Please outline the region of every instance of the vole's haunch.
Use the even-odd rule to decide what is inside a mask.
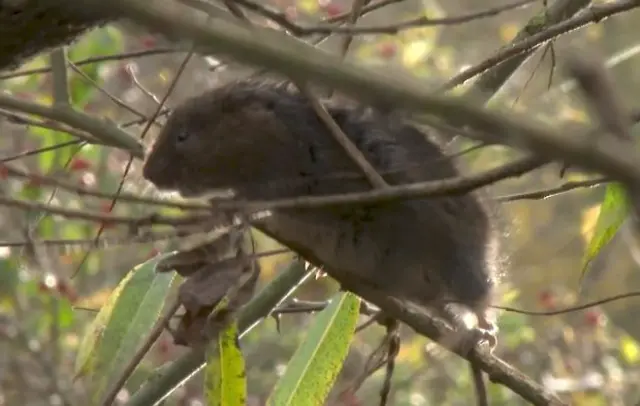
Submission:
[[[494,290],[498,249],[497,235],[486,204],[473,193],[460,196],[434,198],[379,204],[275,211],[272,215],[254,225],[296,251],[340,281],[345,274],[391,295],[437,309],[442,301],[458,301],[478,316],[480,329],[488,329],[494,326],[485,316]],[[257,82],[238,82],[216,89],[189,100],[177,107],[168,120],[151,151],[144,166],[143,175],[160,189],[178,191],[184,196],[196,196],[218,189],[234,189],[239,197],[250,199],[273,199],[305,195],[321,195],[371,190],[371,185],[361,176],[330,176],[337,173],[359,174],[358,169],[328,131],[304,96],[273,85]],[[332,117],[387,182],[394,185],[455,177],[460,174],[453,163],[445,157],[439,145],[414,128],[392,115],[349,106],[326,106]]]

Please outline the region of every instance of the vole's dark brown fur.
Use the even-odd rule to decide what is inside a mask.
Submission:
[[[277,211],[255,226],[297,251],[340,281],[342,276],[348,275],[392,295],[437,309],[439,301],[455,301],[461,303],[478,316],[480,327],[486,329],[493,327],[485,317],[494,291],[498,250],[496,232],[487,208],[475,194],[461,196],[426,199],[361,206],[330,207],[318,209]],[[196,196],[218,189],[234,189],[239,197],[250,199],[274,199],[304,195],[321,195],[371,190],[371,185],[363,178],[326,178],[330,174],[340,172],[358,173],[358,169],[334,139],[304,96],[280,87],[259,82],[237,82],[208,92],[187,101],[175,109],[155,143],[144,166],[143,175],[160,189],[178,191],[185,196]],[[416,129],[392,115],[349,106],[326,106],[332,117],[390,185],[455,177],[460,174],[452,162],[445,158],[440,146]]]

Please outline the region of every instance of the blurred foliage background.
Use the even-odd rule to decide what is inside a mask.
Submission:
[[[0,206],[0,405],[81,405],[87,394],[83,379],[74,379],[73,367],[82,333],[117,283],[132,267],[172,247],[172,241],[129,242],[126,228],[104,223],[106,242],[91,248],[100,224],[66,219],[42,212]],[[502,304],[529,310],[550,310],[640,289],[640,275],[634,251],[635,243],[623,230],[601,251],[581,280],[586,245],[595,231],[604,187],[578,189],[546,199],[521,200],[502,204],[509,226],[505,235],[509,258]],[[505,311],[501,316],[498,355],[539,382],[559,392],[574,405],[632,405],[640,401],[640,328],[636,316],[640,303],[637,299],[626,299],[590,309],[552,317],[532,317]],[[140,133],[184,58],[186,49],[144,32],[129,23],[119,23],[93,30],[69,47],[71,100],[75,109],[128,126],[131,133]],[[640,11],[632,11],[564,35],[535,53],[492,101],[561,126],[590,121],[582,99],[567,83],[561,68],[564,52],[571,47],[590,51],[607,60],[616,85],[628,106],[636,106],[640,88],[637,24]],[[414,75],[424,82],[426,88],[438,86],[458,72],[481,61],[509,42],[541,7],[541,3],[461,24],[412,28],[396,34],[356,36],[347,56],[391,74]],[[125,153],[106,147],[82,144],[72,135],[0,109],[0,162],[9,162],[32,173],[51,176],[110,193],[117,192],[128,158]],[[392,388],[392,405],[468,405],[474,393],[466,363],[438,350],[425,339],[404,328]],[[242,347],[247,363],[249,405],[261,405],[303,336],[311,315],[284,315],[278,333],[274,319],[267,319],[243,338]],[[149,207],[121,202],[112,207],[109,201],[45,187],[36,179],[11,177],[0,167],[0,193],[7,196],[68,207],[131,215],[151,213]],[[335,388],[338,395],[329,400],[332,405],[377,405],[383,370],[366,380],[358,391],[343,391],[361,374],[368,354],[375,348],[384,330],[375,325],[357,334]],[[503,0],[476,2],[469,0],[428,1],[405,0],[364,16],[364,24],[379,25],[426,15],[431,18],[461,15],[510,2]],[[205,88],[252,73],[252,69],[235,65],[219,66],[212,57],[192,57],[169,100],[169,107]],[[22,100],[51,104],[52,84],[47,54],[22,65],[18,71],[0,73],[1,89]],[[290,19],[309,24],[350,10],[348,0],[266,0]],[[553,187],[587,177],[574,170],[561,178],[559,165],[552,165],[523,177],[502,182],[491,189],[493,197]],[[122,405],[153,369],[176,358],[185,350],[172,344],[171,336],[165,332],[117,399]],[[476,170],[505,161],[511,156],[505,148],[491,147],[464,154],[460,159]],[[202,405],[201,376],[196,376],[165,400],[166,405]],[[308,281],[296,295],[302,300],[325,300],[337,287],[326,279]],[[262,258],[261,285],[275,275],[293,258],[290,254]],[[136,161],[123,189],[144,195],[154,193],[139,174],[140,163]],[[491,405],[524,404],[522,400],[501,386],[489,385]],[[341,45],[341,36],[333,36],[319,46],[337,53]],[[474,144],[459,140],[450,145],[452,153]],[[261,249],[273,249],[277,243],[260,236]],[[53,240],[50,244],[33,247],[26,243],[31,239]],[[159,128],[152,125],[150,139]]]

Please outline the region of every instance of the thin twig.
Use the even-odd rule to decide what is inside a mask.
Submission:
[[[158,319],[152,330],[148,334],[142,345],[132,357],[114,384],[109,388],[103,401],[101,406],[110,406],[114,401],[123,386],[136,368],[153,345],[157,340],[161,334],[181,305],[180,300],[176,299],[168,306],[168,309],[162,318]]]
[[[235,2],[271,20],[284,28],[296,37],[303,37],[320,34],[326,35],[335,34],[361,35],[366,34],[396,34],[404,30],[419,27],[443,25],[454,25],[494,16],[506,11],[516,9],[538,0],[521,0],[512,4],[496,7],[478,12],[474,12],[459,16],[440,18],[419,17],[414,19],[395,23],[376,26],[358,27],[351,25],[344,26],[334,25],[318,25],[307,27],[303,27],[289,20],[284,13],[271,10],[250,0],[232,0]],[[327,22],[335,22],[345,20],[345,17],[353,15],[345,12],[345,15],[337,16]],[[373,10],[364,7],[356,16],[360,16]]]
[[[53,87],[52,89],[54,104],[65,107],[69,106],[72,102],[70,98],[67,70],[67,56],[65,47],[60,47],[50,53],[50,62],[54,73],[53,78]]]
[[[99,245],[103,248],[114,246],[134,244],[142,244],[181,237],[178,232],[172,230],[164,232],[150,232],[145,234],[134,236],[128,236],[120,238],[109,237],[103,238],[99,241]],[[94,239],[70,239],[58,238],[53,239],[9,241],[0,241],[0,247],[22,247],[30,244],[48,246],[65,246],[63,247],[76,246],[91,245]]]
[[[88,133],[100,139],[103,143],[125,149],[138,157],[143,157],[143,146],[128,134],[115,126],[74,110],[68,107],[64,106],[59,107],[55,106],[51,107],[14,98],[6,94],[0,93],[0,108],[4,108],[10,110],[16,110],[59,122]]]
[[[144,86],[139,79],[137,75],[137,72],[135,68],[136,65],[132,64],[128,64],[125,68],[128,74],[137,88],[151,100],[158,105],[161,105],[161,100]]]
[[[29,172],[23,171],[11,165],[5,165],[5,169],[8,175],[26,179],[32,179],[38,181],[40,185],[52,186],[61,189],[70,191],[80,196],[89,196],[106,199],[112,199],[116,198],[121,201],[149,205],[175,208],[183,210],[188,210],[211,211],[210,205],[203,203],[191,202],[177,202],[141,196],[132,193],[122,192],[118,195],[111,193],[102,192],[98,190],[91,190],[73,183],[55,179],[51,177]]]
[[[385,188],[388,186],[386,182],[371,164],[367,160],[363,153],[359,150],[337,124],[333,119],[324,106],[319,102],[315,96],[311,94],[305,86],[299,86],[300,91],[307,97],[316,113],[320,119],[327,127],[334,140],[338,142],[352,161],[358,166],[372,186],[379,188]]]
[[[476,65],[455,76],[440,88],[439,91],[444,91],[449,90],[501,63],[524,52],[528,51],[539,46],[545,42],[588,24],[598,22],[613,15],[625,12],[640,6],[636,0],[622,0],[612,3],[592,5],[588,9],[576,16],[553,25],[543,31],[512,44]]]
[[[628,110],[623,104],[604,66],[584,56],[574,54],[567,57],[566,68],[575,80],[593,111],[597,116],[604,128],[612,134],[622,140],[632,141],[629,132],[631,122]]]
[[[53,130],[68,134],[79,139],[80,140],[69,141],[77,144],[82,142],[87,143],[110,146],[110,144],[106,143],[90,134],[83,131],[76,130],[49,120],[48,121],[36,120],[23,116],[19,113],[14,113],[6,111],[0,111],[0,114],[6,117],[11,122],[19,125],[32,126]]]
[[[97,63],[123,60],[148,56],[171,53],[186,52],[186,50],[177,47],[175,48],[159,48],[139,51],[125,52],[109,55],[90,57],[73,62],[76,66],[80,66]],[[23,76],[28,76],[38,74],[49,73],[52,71],[51,67],[45,67],[43,68],[24,70],[0,74],[0,80],[3,80],[15,78]]]
[[[161,225],[185,225],[194,224],[212,218],[211,215],[198,215],[179,217],[169,217],[155,214],[150,216],[142,217],[138,217],[111,215],[100,213],[94,213],[86,211],[58,207],[46,204],[19,200],[0,196],[0,205],[3,205],[29,211],[43,211],[51,214],[58,215],[69,218],[112,224],[127,224],[133,226],[143,226],[156,224]]]
[[[499,202],[510,202],[522,200],[542,200],[557,196],[566,192],[582,188],[588,188],[599,187],[611,181],[607,177],[583,181],[570,181],[554,188],[544,189],[543,190],[507,195],[496,197],[495,200]]]
[[[112,94],[94,80],[73,63],[69,63],[69,66],[73,69],[75,73],[82,77],[82,79],[107,97],[107,98],[120,107],[128,111],[142,119],[146,121],[147,119],[146,115],[118,98],[118,97]]]
[[[473,190],[507,178],[520,176],[533,170],[545,164],[541,159],[528,157],[515,160],[509,163],[482,173],[448,179],[390,186],[385,189],[343,194],[318,196],[305,196],[287,199],[260,201],[215,201],[215,207],[224,209],[267,210],[292,208],[301,209],[307,209],[337,205],[375,203],[432,197],[442,197],[468,193]]]

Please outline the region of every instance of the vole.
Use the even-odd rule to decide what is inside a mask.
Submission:
[[[464,195],[362,205],[334,206],[320,208],[276,210],[271,215],[256,222],[254,226],[289,247],[339,281],[346,274],[389,294],[439,311],[443,309],[442,302],[456,301],[478,317],[477,327],[492,336],[497,329],[487,313],[496,288],[499,262],[499,236],[489,205],[475,193]],[[221,189],[232,189],[239,198],[265,200],[307,195],[322,195],[372,190],[371,185],[361,176],[329,176],[338,173],[359,174],[358,168],[331,135],[304,95],[260,79],[230,83],[189,99],[175,108],[157,138],[144,164],[143,176],[161,190],[175,190],[185,197],[196,197]],[[327,111],[388,184],[394,185],[460,176],[460,170],[447,158],[438,142],[394,114],[345,103],[326,105]]]

